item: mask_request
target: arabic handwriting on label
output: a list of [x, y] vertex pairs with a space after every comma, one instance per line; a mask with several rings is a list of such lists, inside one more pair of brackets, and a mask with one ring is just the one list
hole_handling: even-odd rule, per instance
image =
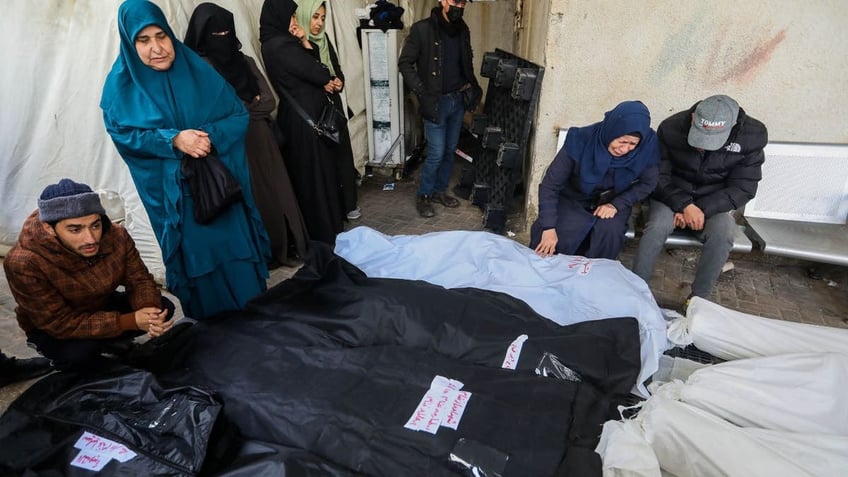
[[71, 462], [72, 466], [94, 471], [98, 471], [102, 470], [111, 458], [101, 454], [93, 453], [83, 450], [82, 449]]
[[99, 470], [106, 466], [110, 460], [114, 459], [122, 463], [134, 458], [137, 454], [122, 444], [85, 431], [75, 443], [74, 447], [81, 450], [71, 462], [71, 465], [91, 470]]
[[462, 382], [437, 375], [432, 381], [430, 387], [407, 422], [404, 427], [408, 429], [436, 434], [440, 427], [447, 427], [456, 430], [472, 393], [459, 390], [464, 386]]
[[502, 368], [507, 369], [516, 369], [520, 357], [524, 342], [528, 339], [528, 335], [520, 335], [510, 344], [508, 348], [502, 364]]

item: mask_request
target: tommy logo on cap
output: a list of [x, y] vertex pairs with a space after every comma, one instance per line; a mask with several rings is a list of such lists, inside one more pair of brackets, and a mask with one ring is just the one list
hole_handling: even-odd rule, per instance
[[732, 129], [738, 119], [739, 107], [736, 101], [726, 95], [713, 95], [698, 103], [692, 115], [692, 122], [688, 136], [688, 144], [697, 149], [712, 151], [722, 148], [728, 140]]
[[701, 126], [705, 129], [721, 129], [725, 127], [726, 121], [722, 120], [718, 121], [711, 121], [701, 117], [700, 122]]

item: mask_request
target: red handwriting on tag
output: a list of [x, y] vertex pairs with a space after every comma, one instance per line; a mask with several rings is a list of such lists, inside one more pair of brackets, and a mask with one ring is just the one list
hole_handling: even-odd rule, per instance
[[512, 342], [508, 348], [502, 364], [502, 368], [507, 369], [516, 369], [520, 357], [524, 342], [528, 339], [528, 335], [521, 335]]

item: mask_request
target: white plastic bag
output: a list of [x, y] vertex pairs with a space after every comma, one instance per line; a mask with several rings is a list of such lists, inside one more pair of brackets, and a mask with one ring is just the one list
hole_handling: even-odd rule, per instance
[[693, 297], [687, 310], [685, 318], [675, 320], [669, 324], [668, 333], [669, 341], [679, 346], [693, 344], [699, 349], [725, 360], [794, 353], [819, 352], [831, 352], [848, 354], [848, 330], [822, 326], [764, 318], [732, 310], [698, 297]]

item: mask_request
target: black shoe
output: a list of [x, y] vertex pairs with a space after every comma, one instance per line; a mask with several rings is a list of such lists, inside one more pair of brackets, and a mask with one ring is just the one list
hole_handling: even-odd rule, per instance
[[137, 346], [129, 353], [121, 358], [122, 362], [131, 366], [144, 369], [156, 373], [168, 371], [181, 364], [186, 357], [190, 349], [190, 342], [194, 339], [194, 334], [190, 332], [193, 325], [193, 321], [181, 320], [173, 325], [168, 331]]
[[100, 353], [111, 355], [120, 358], [125, 356], [134, 351], [139, 345], [133, 341], [133, 338], [119, 338], [115, 339], [105, 340], [100, 347]]
[[459, 200], [442, 192], [438, 193], [434, 193], [432, 196], [432, 201], [440, 204], [448, 208], [455, 208], [460, 205]]
[[432, 196], [428, 195], [421, 195], [417, 197], [416, 208], [420, 216], [425, 218], [429, 218], [435, 216], [435, 212], [432, 203]]
[[0, 387], [16, 382], [31, 379], [42, 376], [52, 371], [50, 360], [41, 357], [25, 359], [20, 359], [13, 357], [8, 357], [0, 351]]

